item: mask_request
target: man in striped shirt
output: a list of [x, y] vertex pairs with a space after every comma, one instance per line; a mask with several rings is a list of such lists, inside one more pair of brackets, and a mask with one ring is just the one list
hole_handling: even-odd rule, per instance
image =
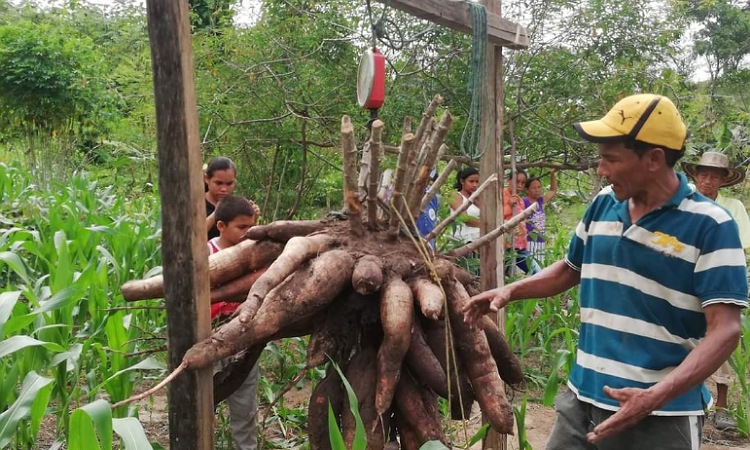
[[567, 390], [556, 400], [557, 418], [547, 449], [699, 449], [703, 414], [708, 402], [703, 382], [730, 356], [741, 334], [740, 309], [748, 306], [745, 259], [735, 222], [726, 211], [689, 187], [685, 177], [673, 169], [684, 152], [687, 130], [674, 104], [664, 96], [641, 94], [621, 99], [603, 119], [574, 124], [582, 138], [598, 144], [600, 159], [597, 173], [610, 183], [591, 203], [573, 235], [567, 256], [533, 277], [474, 296], [465, 310], [465, 320], [472, 325], [483, 313], [495, 312], [512, 300], [551, 297], [580, 283], [581, 328], [575, 364], [570, 375]]

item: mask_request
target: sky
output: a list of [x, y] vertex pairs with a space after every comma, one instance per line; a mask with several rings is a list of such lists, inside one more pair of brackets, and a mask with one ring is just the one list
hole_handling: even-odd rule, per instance
[[[239, 26], [250, 26], [256, 21], [259, 14], [261, 0], [237, 0], [236, 7], [235, 24]], [[104, 8], [120, 6], [135, 5], [142, 7], [145, 11], [145, 4], [146, 0], [78, 0], [84, 3], [95, 5]], [[693, 81], [702, 81], [709, 78], [705, 65], [705, 61], [695, 61], [694, 71], [692, 77]], [[16, 4], [26, 1], [30, 1], [42, 7], [49, 6], [59, 6], [73, 0], [10, 0], [11, 3]], [[688, 41], [684, 45], [690, 45]], [[522, 23], [524, 18], [521, 18]]]

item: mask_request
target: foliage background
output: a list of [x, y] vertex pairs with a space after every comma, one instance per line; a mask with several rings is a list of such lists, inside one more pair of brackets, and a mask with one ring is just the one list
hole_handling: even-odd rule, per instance
[[[151, 58], [143, 7], [123, 1], [106, 9], [80, 0], [49, 4], [0, 0], [0, 223], [0, 274], [6, 282], [0, 297], [0, 381], [0, 410], [19, 412], [0, 417], [0, 440], [6, 435], [20, 448], [32, 447], [42, 418], [54, 416], [61, 440], [68, 440], [71, 426], [87, 422], [77, 408], [103, 397], [115, 402], [130, 395], [141, 370], [162, 366], [147, 353], [162, 348], [164, 313], [157, 309], [126, 310], [117, 286], [160, 266], [160, 226]], [[388, 58], [387, 101], [379, 113], [386, 124], [385, 141], [396, 144], [405, 115], [416, 117], [438, 92], [457, 121], [448, 140], [452, 155], [466, 154], [460, 142], [471, 108], [471, 38], [374, 3], [337, 0], [266, 0], [258, 3], [250, 24], [234, 24], [236, 0], [190, 0], [201, 147], [205, 159], [218, 155], [230, 156], [239, 166], [239, 192], [255, 198], [262, 208], [262, 220], [315, 217], [341, 206], [341, 188], [338, 123], [344, 113], [353, 117], [362, 143], [369, 114], [356, 106], [355, 85], [359, 54], [374, 42]], [[617, 99], [635, 92], [658, 92], [675, 99], [691, 131], [687, 159], [710, 149], [726, 152], [734, 164], [748, 168], [749, 108], [750, 4], [731, 0], [614, 1], [610, 0], [524, 0], [504, 5], [504, 16], [527, 25], [533, 44], [525, 51], [504, 51], [505, 151], [535, 175], [545, 176], [551, 166], [564, 166], [553, 228], [555, 255], [560, 254], [587, 198], [597, 189], [595, 149], [578, 139], [570, 124], [602, 115]], [[531, 356], [537, 366], [527, 373], [548, 397], [566, 377], [576, 325], [574, 296], [564, 296], [540, 310], [526, 304], [509, 311], [509, 335], [524, 357]], [[288, 348], [304, 349], [304, 342], [278, 344], [266, 363], [276, 375], [264, 380], [263, 393], [269, 397], [296, 367]], [[35, 385], [42, 403], [22, 408], [24, 380]], [[283, 423], [305, 423], [303, 414], [279, 408], [273, 414]], [[731, 194], [749, 203], [750, 182], [733, 188]], [[747, 371], [747, 349], [734, 357], [737, 372]], [[747, 402], [739, 402], [736, 413], [747, 433]], [[120, 419], [134, 413], [124, 410], [113, 412]], [[746, 383], [738, 388], [749, 399]]]

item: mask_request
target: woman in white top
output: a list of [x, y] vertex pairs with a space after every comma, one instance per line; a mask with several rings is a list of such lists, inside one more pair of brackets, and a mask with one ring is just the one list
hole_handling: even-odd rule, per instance
[[[456, 191], [452, 194], [449, 205], [453, 212], [469, 201], [468, 199], [477, 189], [479, 185], [479, 175], [477, 169], [471, 167], [467, 167], [458, 172], [455, 185]], [[464, 242], [470, 242], [478, 239], [480, 234], [479, 225], [480, 210], [478, 200], [474, 200], [467, 210], [459, 216], [460, 220], [454, 233], [454, 236]]]

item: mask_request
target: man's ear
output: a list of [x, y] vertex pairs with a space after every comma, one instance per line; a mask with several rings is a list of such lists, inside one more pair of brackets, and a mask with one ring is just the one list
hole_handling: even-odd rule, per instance
[[664, 149], [657, 147], [650, 150], [645, 156], [648, 160], [648, 169], [652, 171], [656, 171], [666, 164], [666, 158], [665, 154]]
[[220, 232], [221, 232], [226, 228], [226, 224], [222, 221], [216, 221], [216, 226], [219, 231]]

